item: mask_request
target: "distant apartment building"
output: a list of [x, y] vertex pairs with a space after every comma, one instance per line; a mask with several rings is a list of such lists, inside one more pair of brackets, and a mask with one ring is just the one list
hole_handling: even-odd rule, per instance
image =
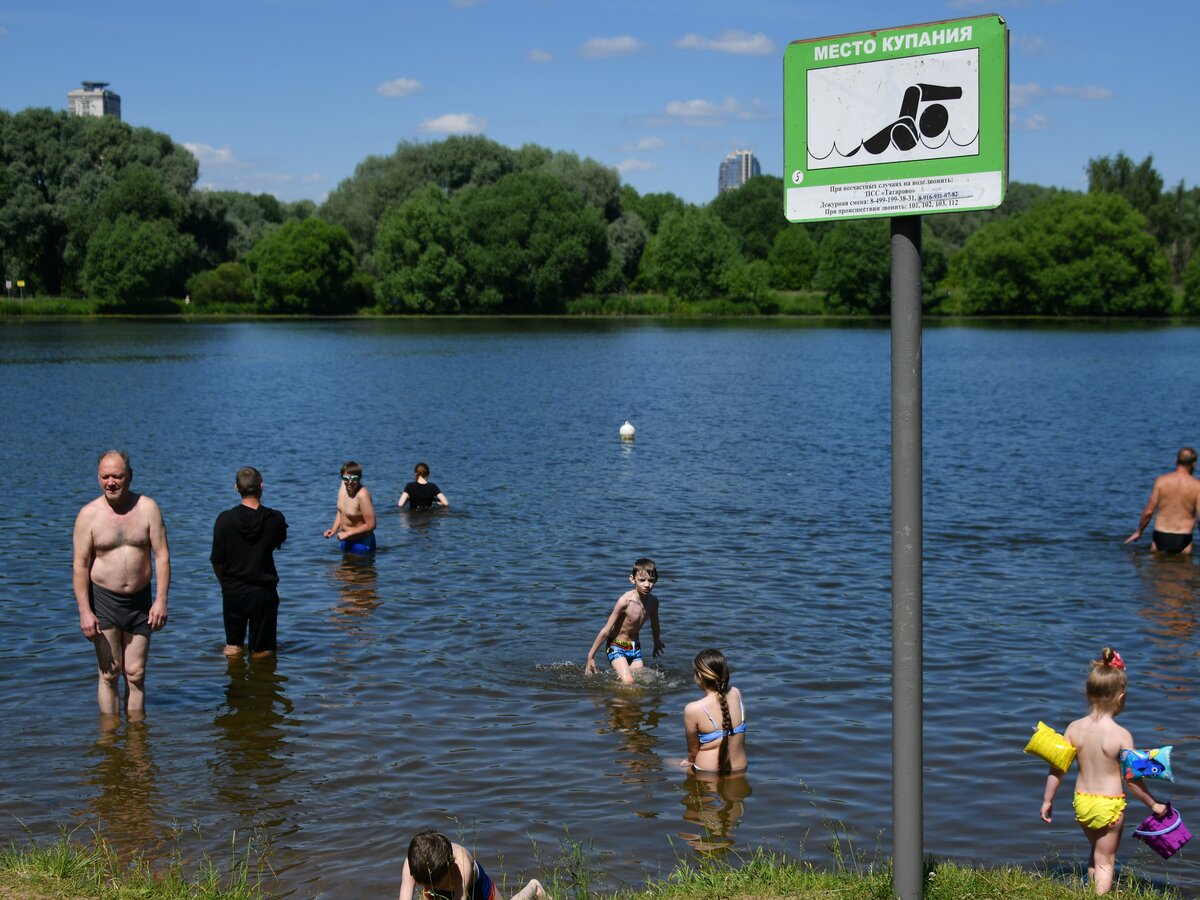
[[121, 118], [120, 95], [106, 89], [109, 83], [84, 81], [80, 89], [68, 92], [68, 114], [78, 116], [91, 116], [95, 117], [110, 116], [119, 120]]
[[738, 188], [748, 180], [761, 174], [759, 162], [750, 150], [734, 150], [721, 163], [719, 172], [718, 193]]

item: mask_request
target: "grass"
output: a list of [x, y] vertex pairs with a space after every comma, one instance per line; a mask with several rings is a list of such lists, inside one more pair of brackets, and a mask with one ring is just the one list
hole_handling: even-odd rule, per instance
[[14, 900], [79, 900], [84, 897], [99, 900], [259, 900], [267, 895], [262, 886], [267, 865], [262, 850], [254, 839], [247, 841], [244, 851], [239, 849], [236, 832], [232, 837], [228, 865], [224, 869], [205, 853], [196, 864], [186, 865], [178, 852], [166, 863], [156, 866], [143, 859], [122, 862], [111, 846], [97, 835], [88, 843], [76, 842], [71, 834], [63, 833], [57, 841], [47, 846], [11, 844], [7, 850], [0, 850], [0, 896]]
[[[602, 857], [592, 844], [564, 838], [557, 858], [546, 863], [533, 848], [539, 876], [549, 895], [559, 900], [752, 900], [782, 900], [801, 897], [810, 900], [889, 900], [892, 896], [891, 862], [878, 856], [870, 862], [835, 832], [829, 845], [834, 854], [833, 868], [821, 869], [777, 853], [757, 849], [749, 858], [730, 861], [715, 857], [681, 859], [667, 878], [633, 889], [601, 889], [606, 880], [600, 869]], [[273, 896], [264, 879], [267, 871], [261, 849], [253, 838], [240, 850], [236, 834], [231, 840], [229, 861], [224, 870], [206, 855], [188, 868], [177, 855], [163, 866], [153, 867], [143, 860], [122, 863], [101, 837], [82, 845], [66, 834], [48, 846], [13, 846], [0, 853], [0, 896], [17, 900], [260, 900]], [[1093, 895], [1074, 873], [1028, 870], [1013, 866], [991, 868], [930, 860], [926, 862], [925, 900], [1072, 900]], [[1178, 893], [1153, 886], [1124, 870], [1111, 896], [1125, 900], [1176, 900]], [[500, 888], [507, 897], [521, 888], [526, 881], [502, 875]]]

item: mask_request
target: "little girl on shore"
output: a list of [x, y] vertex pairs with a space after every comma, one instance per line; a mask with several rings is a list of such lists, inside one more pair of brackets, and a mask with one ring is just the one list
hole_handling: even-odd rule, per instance
[[[1065, 731], [1065, 739], [1076, 748], [1078, 769], [1074, 795], [1075, 814], [1089, 842], [1088, 877], [1097, 894], [1106, 894], [1112, 888], [1116, 854], [1120, 841], [1126, 803], [1119, 761], [1120, 750], [1135, 747], [1131, 733], [1114, 721], [1125, 706], [1127, 681], [1124, 662], [1114, 650], [1105, 646], [1098, 660], [1093, 660], [1085, 691], [1091, 708], [1088, 715], [1071, 723]], [[1050, 823], [1054, 796], [1066, 773], [1052, 767], [1046, 781], [1041, 809], [1041, 820]], [[1139, 778], [1127, 783], [1131, 793], [1149, 807], [1155, 816], [1163, 816], [1167, 806], [1155, 800]]]

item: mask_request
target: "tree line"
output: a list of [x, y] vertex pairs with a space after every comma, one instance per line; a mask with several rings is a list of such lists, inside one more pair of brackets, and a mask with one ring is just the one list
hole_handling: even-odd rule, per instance
[[[7, 280], [25, 280], [27, 293], [92, 298], [114, 312], [174, 309], [186, 294], [197, 309], [311, 314], [380, 313], [541, 313], [692, 309], [768, 313], [793, 309], [797, 297], [815, 298], [823, 312], [885, 314], [890, 305], [890, 251], [886, 218], [790, 225], [783, 216], [783, 181], [763, 175], [700, 206], [668, 193], [640, 194], [597, 161], [529, 144], [513, 150], [479, 135], [426, 143], [402, 142], [390, 156], [370, 156], [321, 203], [283, 203], [268, 194], [197, 190], [198, 162], [165, 134], [106, 118], [73, 117], [45, 108], [0, 113], [0, 271]], [[1004, 205], [994, 210], [924, 216], [924, 303], [931, 313], [975, 315], [1200, 315], [1200, 187], [1167, 189], [1149, 157], [1139, 164], [1120, 154], [1089, 160], [1087, 193], [1011, 183]]]

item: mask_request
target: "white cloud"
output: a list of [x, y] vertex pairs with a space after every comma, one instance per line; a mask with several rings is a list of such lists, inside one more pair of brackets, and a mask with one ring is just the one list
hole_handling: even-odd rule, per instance
[[251, 167], [250, 163], [236, 159], [228, 145], [218, 148], [206, 144], [185, 142], [181, 144], [197, 159], [201, 166], [218, 168], [235, 169], [246, 169]]
[[589, 58], [606, 58], [634, 53], [642, 48], [642, 44], [630, 35], [608, 38], [593, 38], [585, 42], [580, 49], [580, 55]]
[[423, 85], [417, 80], [405, 78], [398, 78], [379, 84], [376, 90], [381, 95], [387, 97], [402, 97], [410, 95], [422, 89]]
[[754, 55], [769, 55], [777, 52], [774, 44], [764, 33], [752, 34], [740, 31], [724, 31], [715, 39], [705, 38], [696, 34], [689, 34], [675, 42], [675, 46], [684, 49], [699, 49], [731, 54]]
[[1090, 85], [1079, 87], [1075, 87], [1063, 85], [1056, 85], [1053, 91], [1057, 94], [1084, 100], [1103, 100], [1112, 99], [1113, 91], [1107, 88]]
[[425, 133], [448, 134], [476, 134], [481, 133], [486, 129], [487, 123], [485, 119], [470, 113], [452, 113], [422, 122], [418, 129]]
[[666, 146], [666, 142], [662, 138], [652, 135], [640, 139], [634, 143], [621, 145], [616, 148], [619, 152], [628, 153], [642, 151], [650, 151], [662, 149]]
[[733, 98], [727, 98], [719, 104], [708, 100], [698, 99], [683, 101], [669, 101], [666, 107], [667, 121], [679, 124], [702, 126], [715, 126], [736, 120], [754, 120], [766, 118], [767, 114], [761, 101], [755, 100], [748, 108]]
[[1047, 43], [1041, 36], [1037, 35], [1020, 34], [1014, 37], [1014, 42], [1018, 51], [1024, 55], [1038, 55], [1048, 49]]
[[541, 63], [553, 61], [555, 57], [551, 53], [536, 48], [528, 51], [525, 56], [526, 61]]
[[1010, 115], [1010, 122], [1013, 127], [1019, 130], [1024, 130], [1035, 131], [1046, 130], [1051, 127], [1051, 123], [1047, 116], [1040, 113], [1035, 113], [1023, 119], [1018, 118], [1015, 114]]
[[655, 170], [660, 168], [658, 164], [650, 162], [631, 158], [623, 161], [615, 167], [619, 173], [624, 174], [637, 171]]
[[1027, 106], [1033, 99], [1042, 95], [1046, 92], [1041, 85], [1034, 83], [1027, 83], [1023, 84], [1010, 84], [1009, 99], [1011, 108], [1021, 108]]

